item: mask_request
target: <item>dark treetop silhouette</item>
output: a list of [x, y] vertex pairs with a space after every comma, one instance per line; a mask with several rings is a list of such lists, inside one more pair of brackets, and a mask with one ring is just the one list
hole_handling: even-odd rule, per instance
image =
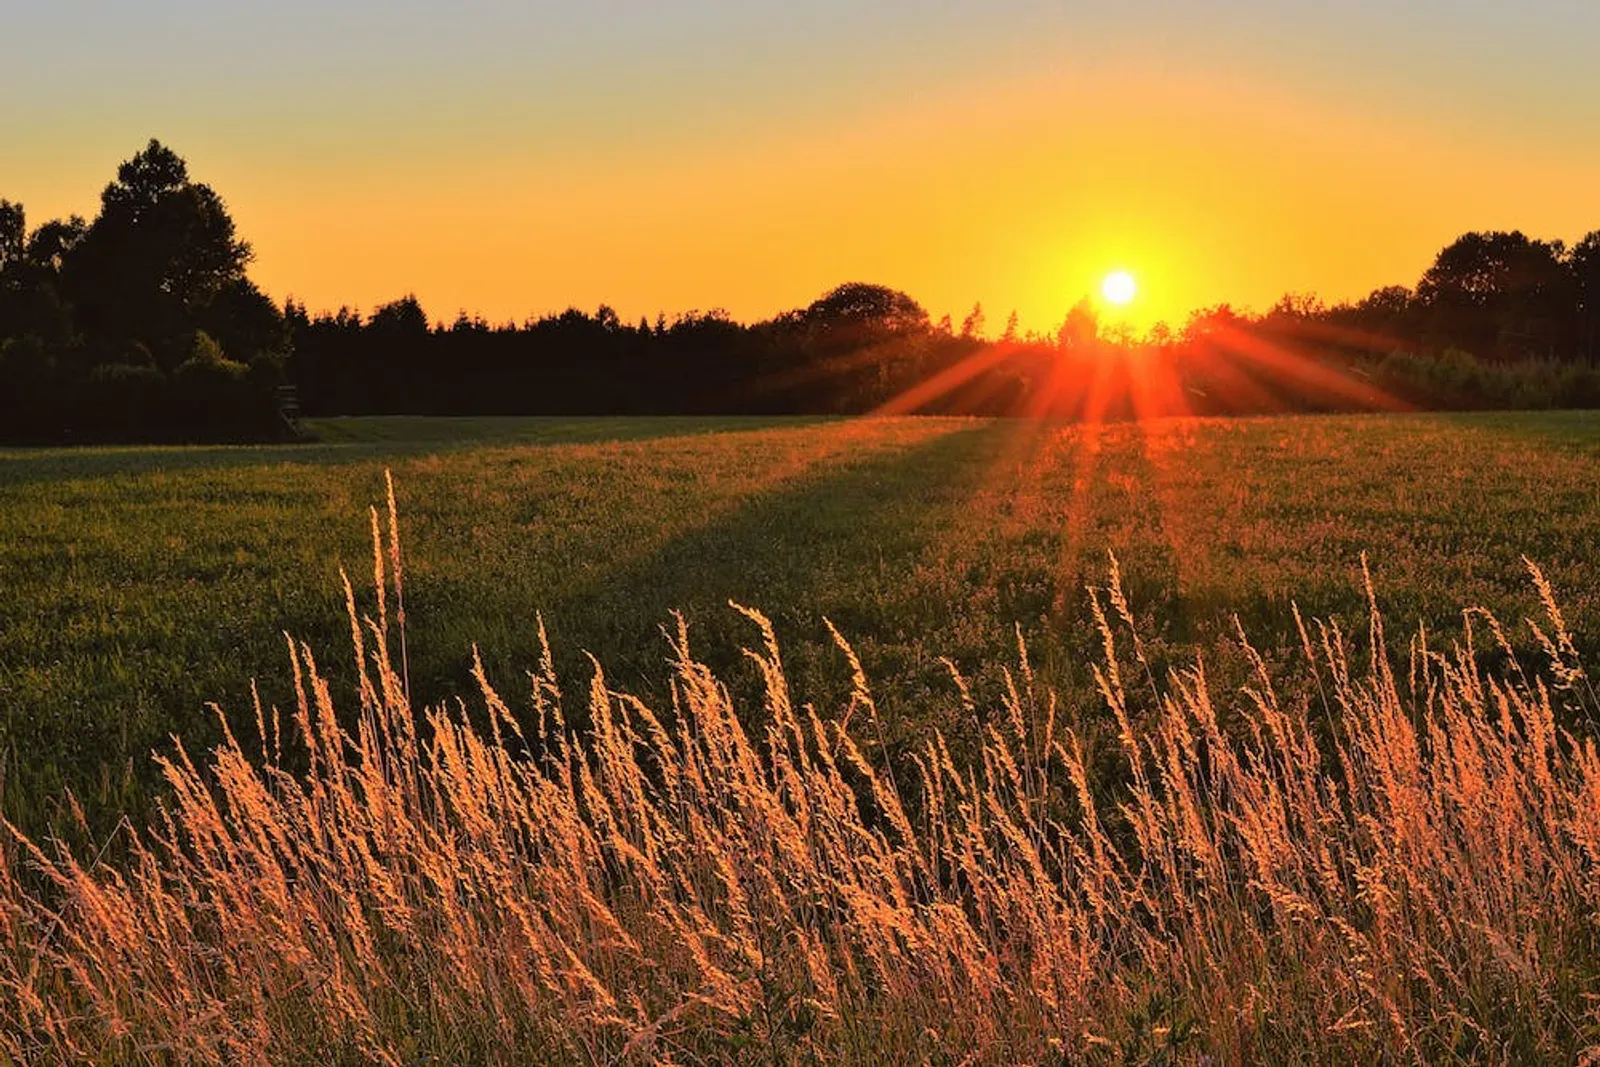
[[382, 306], [366, 318], [349, 309], [317, 314], [290, 300], [281, 312], [245, 275], [251, 256], [215, 190], [190, 178], [184, 160], [154, 139], [105, 188], [97, 218], [49, 221], [29, 232], [23, 207], [0, 199], [0, 441], [265, 440], [294, 435], [285, 413], [515, 414], [948, 412], [1102, 418], [1157, 414], [1390, 408], [1587, 406], [1600, 404], [1600, 376], [1595, 369], [1600, 272], [1600, 230], [1570, 248], [1517, 233], [1467, 233], [1442, 251], [1414, 289], [1383, 287], [1357, 303], [1327, 307], [1311, 296], [1290, 296], [1259, 317], [1222, 306], [1195, 313], [1179, 332], [1159, 325], [1143, 340], [1105, 336], [1090, 304], [1074, 307], [1055, 334], [1019, 336], [1014, 312], [998, 342], [984, 339], [984, 309], [975, 306], [956, 330], [947, 316], [937, 323], [906, 293], [853, 282], [762, 323], [740, 324], [719, 310], [624, 324], [609, 306], [496, 325], [462, 314], [449, 325], [434, 324], [413, 295]]

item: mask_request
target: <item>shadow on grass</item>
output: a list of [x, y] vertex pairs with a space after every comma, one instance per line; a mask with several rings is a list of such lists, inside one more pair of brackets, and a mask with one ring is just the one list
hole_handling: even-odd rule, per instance
[[[730, 600], [764, 611], [777, 627], [791, 683], [820, 706], [847, 693], [848, 676], [822, 620], [829, 617], [852, 642], [901, 646], [938, 633], [952, 605], [918, 590], [913, 568], [931, 539], [940, 536], [1004, 443], [1004, 431], [982, 423], [953, 429], [917, 445], [822, 471], [753, 497], [666, 542], [654, 551], [535, 606], [543, 612], [563, 686], [575, 698], [592, 672], [583, 650], [596, 651], [611, 683], [661, 706], [671, 701], [663, 686], [669, 647], [662, 628], [671, 626], [673, 611], [684, 613], [696, 657], [745, 684], [755, 679], [739, 650], [760, 644], [756, 628], [728, 606]], [[483, 650], [487, 670], [508, 695], [525, 693], [524, 672], [535, 663], [533, 647]], [[887, 687], [905, 664], [875, 679]], [[569, 698], [569, 713], [582, 710], [583, 700]], [[941, 670], [934, 655], [925, 666]]]

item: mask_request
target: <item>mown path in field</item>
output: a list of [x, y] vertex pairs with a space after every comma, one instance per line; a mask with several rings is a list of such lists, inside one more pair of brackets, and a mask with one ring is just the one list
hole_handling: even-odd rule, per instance
[[34, 820], [53, 791], [68, 783], [104, 811], [146, 799], [144, 757], [173, 731], [203, 742], [215, 736], [207, 699], [247, 722], [250, 678], [273, 703], [288, 700], [285, 629], [341, 661], [348, 641], [337, 569], [342, 564], [370, 604], [367, 505], [381, 502], [384, 467], [395, 471], [404, 529], [413, 682], [430, 700], [466, 694], [472, 644], [514, 706], [537, 655], [536, 613], [543, 611], [569, 691], [582, 692], [592, 650], [615, 685], [664, 702], [665, 625], [673, 608], [685, 611], [695, 647], [741, 685], [739, 647], [756, 636], [727, 600], [762, 608], [776, 621], [797, 694], [828, 710], [847, 684], [822, 620], [829, 617], [856, 645], [883, 705], [892, 745], [938, 724], [958, 736], [971, 728], [939, 657], [949, 656], [988, 693], [1016, 657], [1013, 625], [1021, 628], [1042, 681], [1060, 688], [1073, 715], [1096, 714], [1087, 668], [1098, 648], [1083, 587], [1105, 582], [1108, 550], [1117, 553], [1136, 613], [1158, 663], [1185, 662], [1197, 647], [1223, 676], [1233, 664], [1232, 612], [1280, 665], [1294, 658], [1291, 605], [1364, 629], [1360, 557], [1366, 551], [1394, 636], [1423, 623], [1446, 637], [1460, 631], [1460, 607], [1480, 603], [1517, 623], [1537, 606], [1519, 559], [1524, 553], [1545, 566], [1580, 637], [1600, 634], [1594, 545], [1600, 544], [1600, 417], [1556, 414], [1175, 421], [1098, 427], [943, 419], [759, 423], [752, 420], [336, 420], [322, 425], [324, 444], [280, 448], [0, 452], [0, 747], [7, 761], [6, 810]]

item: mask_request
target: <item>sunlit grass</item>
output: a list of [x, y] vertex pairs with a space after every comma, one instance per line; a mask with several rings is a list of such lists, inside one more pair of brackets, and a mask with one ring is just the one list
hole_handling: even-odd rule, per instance
[[1238, 693], [1220, 691], [1200, 664], [1154, 669], [1144, 621], [1110, 558], [1088, 602], [1102, 653], [1091, 667], [1113, 741], [1109, 750], [1044, 687], [1019, 643], [997, 702], [977, 699], [951, 664], [948, 683], [982, 740], [964, 759], [936, 728], [896, 759], [884, 750], [882, 712], [851, 645], [832, 635], [849, 691], [820, 707], [789, 683], [772, 623], [743, 607], [761, 706], [740, 708], [679, 625], [670, 635], [670, 700], [652, 705], [617, 690], [595, 664], [584, 697], [565, 692], [547, 650], [537, 660], [527, 709], [516, 714], [479, 670], [471, 706], [417, 709], [396, 658], [401, 562], [393, 512], [373, 522], [372, 587], [348, 604], [359, 696], [341, 712], [310, 646], [290, 642], [293, 694], [284, 711], [259, 707], [206, 759], [169, 745], [161, 758], [172, 806], [150, 831], [125, 830], [123, 859], [106, 864], [7, 831], [0, 864], [0, 1053], [17, 1062], [169, 1063], [1122, 1063], [1585, 1062], [1598, 1052], [1594, 994], [1600, 990], [1600, 758], [1592, 731], [1596, 700], [1545, 576], [1524, 570], [1544, 618], [1532, 631], [1545, 659], [1518, 663], [1497, 620], [1477, 613], [1471, 633], [1510, 659], [1486, 674], [1469, 643], [1446, 647], [1418, 635], [1404, 671], [1391, 665], [1371, 585], [1365, 635], [1295, 618], [1290, 684], [1277, 682], [1245, 634], [1237, 639], [1254, 675]]
[[[286, 630], [330, 648], [344, 630], [336, 569], [364, 557], [359, 515], [391, 465], [399, 479], [416, 563], [410, 575], [413, 689], [427, 703], [470, 693], [464, 669], [476, 642], [492, 682], [516, 694], [539, 653], [534, 612], [549, 619], [558, 674], [580, 685], [590, 650], [651, 702], [665, 702], [663, 622], [682, 608], [704, 658], [747, 698], [757, 680], [736, 652], [744, 634], [725, 601], [761, 604], [784, 633], [789, 676], [825, 706], [849, 692], [822, 616], [849, 634], [882, 693], [886, 739], [898, 751], [943, 726], [963, 750], [975, 745], [939, 659], [953, 657], [985, 700], [999, 700], [1016, 623], [1029, 639], [1040, 678], [1091, 719], [1097, 699], [1087, 663], [1098, 645], [1083, 595], [1110, 549], [1122, 558], [1130, 591], [1152, 619], [1148, 647], [1158, 663], [1184, 663], [1202, 648], [1219, 683], [1239, 681], [1249, 666], [1228, 649], [1233, 612], [1262, 639], [1273, 669], [1286, 658], [1293, 596], [1309, 611], [1352, 621], [1364, 616], [1358, 559], [1370, 551], [1387, 611], [1403, 626], [1459, 635], [1462, 603], [1482, 604], [1515, 621], [1539, 610], [1519, 571], [1522, 553], [1540, 561], [1558, 587], [1577, 634], [1600, 634], [1594, 543], [1600, 543], [1600, 424], [1591, 414], [1167, 421], [1098, 427], [951, 419], [766, 424], [749, 420], [341, 420], [322, 444], [264, 449], [131, 449], [0, 452], [0, 749], [6, 753], [4, 811], [34, 828], [56, 815], [53, 798], [71, 784], [101, 830], [122, 810], [146, 811], [155, 777], [148, 755], [176, 731], [201, 748], [220, 737], [205, 701], [246, 709], [253, 678], [269, 702], [289, 703], [278, 636]], [[334, 664], [335, 693], [353, 694], [351, 671]]]

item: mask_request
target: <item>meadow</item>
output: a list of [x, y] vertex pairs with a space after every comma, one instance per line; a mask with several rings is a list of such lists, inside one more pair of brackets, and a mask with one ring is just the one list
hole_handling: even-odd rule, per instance
[[149, 806], [153, 753], [177, 733], [199, 749], [219, 738], [213, 700], [238, 721], [249, 718], [252, 680], [268, 705], [289, 700], [284, 632], [331, 651], [348, 640], [339, 568], [370, 595], [367, 512], [392, 468], [406, 535], [411, 684], [420, 703], [468, 694], [474, 645], [493, 684], [516, 694], [538, 659], [538, 616], [544, 616], [561, 678], [585, 686], [592, 652], [616, 684], [653, 701], [665, 697], [672, 611], [683, 611], [697, 655], [742, 686], [757, 679], [739, 654], [751, 631], [729, 600], [767, 611], [784, 643], [789, 676], [824, 707], [848, 694], [850, 679], [823, 620], [850, 638], [880, 693], [891, 748], [918, 743], [932, 724], [972, 741], [942, 658], [966, 671], [980, 696], [995, 698], [1021, 632], [1042, 683], [1058, 691], [1072, 714], [1101, 714], [1088, 665], [1099, 647], [1085, 587], [1103, 584], [1113, 551], [1157, 669], [1204, 651], [1221, 682], [1239, 678], [1234, 615], [1276, 666], [1295, 645], [1292, 608], [1358, 625], [1365, 616], [1360, 557], [1369, 554], [1380, 601], [1401, 640], [1420, 623], [1444, 637], [1461, 633], [1463, 606], [1487, 607], [1515, 624], [1538, 611], [1521, 557], [1544, 567], [1581, 642], [1600, 632], [1594, 544], [1600, 543], [1600, 416], [1576, 413], [1162, 421], [1096, 427], [956, 419], [853, 421], [721, 419], [336, 419], [311, 423], [319, 443], [287, 446], [0, 451], [0, 733], [6, 814], [28, 827], [53, 822], [62, 788], [71, 787], [97, 826]]
[[1597, 621], [1592, 568], [1600, 420], [1584, 415], [1180, 420], [1094, 427], [966, 420], [336, 420], [316, 425], [322, 443], [294, 447], [0, 452], [0, 548], [7, 586], [0, 632], [9, 826], [0, 837], [0, 1064], [19, 1063], [1256, 1063], [1589, 1063], [1600, 1055], [1600, 883], [1600, 704], [1581, 665]]

